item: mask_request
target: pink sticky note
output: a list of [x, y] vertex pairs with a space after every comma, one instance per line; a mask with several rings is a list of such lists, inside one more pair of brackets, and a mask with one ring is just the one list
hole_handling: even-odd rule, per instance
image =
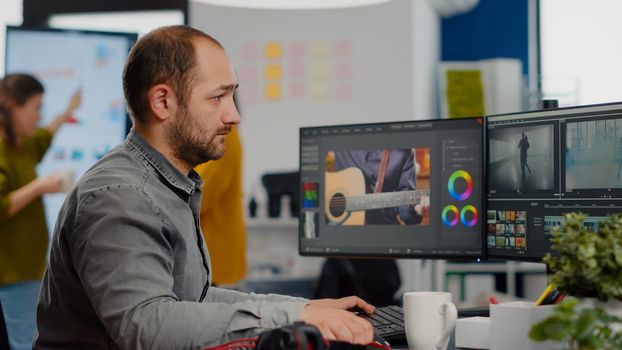
[[288, 51], [290, 58], [294, 59], [295, 58], [303, 58], [305, 52], [303, 43], [300, 43], [296, 42], [298, 43], [293, 43], [289, 44]]
[[352, 77], [352, 67], [350, 61], [345, 61], [343, 62], [338, 62], [335, 67], [335, 74], [338, 79], [351, 79]]
[[253, 61], [257, 60], [258, 56], [258, 49], [256, 44], [252, 43], [248, 43], [248, 44], [243, 45], [241, 49], [241, 53], [242, 59], [249, 61]]
[[305, 66], [304, 62], [300, 61], [294, 61], [290, 63], [289, 68], [289, 72], [292, 78], [300, 78], [304, 77], [305, 73]]
[[336, 86], [336, 99], [341, 102], [347, 102], [351, 101], [352, 97], [352, 88], [350, 84], [341, 83]]
[[335, 43], [335, 48], [337, 57], [342, 58], [347, 58], [351, 57], [352, 51], [352, 45], [351, 41], [347, 40], [340, 40]]
[[290, 84], [289, 91], [291, 96], [296, 97], [303, 97], [305, 94], [305, 86], [303, 82], [299, 81], [295, 81]]

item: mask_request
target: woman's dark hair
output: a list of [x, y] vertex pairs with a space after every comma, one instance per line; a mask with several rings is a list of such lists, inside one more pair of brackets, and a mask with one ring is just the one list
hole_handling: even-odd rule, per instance
[[0, 80], [0, 127], [4, 129], [7, 144], [11, 146], [16, 146], [16, 141], [13, 126], [11, 122], [11, 115], [16, 107], [24, 105], [29, 98], [44, 92], [44, 87], [37, 79], [30, 75], [24, 74], [9, 74]]

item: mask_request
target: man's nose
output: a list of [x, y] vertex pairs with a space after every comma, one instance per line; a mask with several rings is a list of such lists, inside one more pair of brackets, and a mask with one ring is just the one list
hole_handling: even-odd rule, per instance
[[233, 124], [237, 125], [241, 122], [241, 118], [236, 106], [235, 103], [231, 103], [231, 107], [229, 111], [225, 114], [223, 122], [225, 124]]

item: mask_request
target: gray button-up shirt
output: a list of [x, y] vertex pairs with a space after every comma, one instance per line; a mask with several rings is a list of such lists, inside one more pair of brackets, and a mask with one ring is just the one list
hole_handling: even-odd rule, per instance
[[185, 176], [138, 134], [132, 131], [123, 144], [113, 150], [86, 173], [68, 195], [62, 208], [55, 227], [48, 267], [45, 273], [37, 311], [38, 334], [35, 338], [35, 348], [124, 349], [185, 349], [217, 344], [235, 338], [257, 334], [261, 329], [277, 327], [296, 321], [307, 300], [277, 295], [246, 294], [210, 286], [210, 259], [200, 231], [199, 216], [202, 180], [194, 171]]

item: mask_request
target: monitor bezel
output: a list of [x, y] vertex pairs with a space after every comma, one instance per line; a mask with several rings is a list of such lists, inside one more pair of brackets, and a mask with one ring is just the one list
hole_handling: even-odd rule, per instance
[[[302, 221], [299, 216], [297, 233], [298, 241], [298, 252], [300, 256], [317, 257], [345, 258], [396, 259], [425, 259], [446, 260], [460, 262], [479, 262], [485, 259], [485, 253], [486, 243], [484, 238], [485, 228], [484, 224], [481, 225], [480, 254], [476, 255], [463, 255], [407, 254], [357, 253], [307, 252], [303, 250], [301, 233], [303, 228]], [[299, 128], [299, 165], [298, 172], [302, 174], [301, 164], [302, 154], [301, 142], [304, 131], [313, 130], [356, 127], [357, 126], [384, 125], [394, 125], [418, 123], [442, 123], [455, 122], [461, 120], [479, 120], [482, 137], [481, 142], [485, 141], [485, 121], [483, 116], [468, 116], [470, 117], [443, 119], [419, 119], [368, 123], [346, 124], [340, 124], [316, 126], [305, 126]], [[481, 197], [482, 199], [482, 212], [486, 211], [485, 205], [486, 181], [486, 174], [485, 171], [482, 175]], [[482, 147], [481, 161], [483, 169], [485, 169], [485, 147], [482, 142]], [[303, 198], [302, 193], [299, 197], [299, 204], [302, 212]], [[303, 191], [300, 185], [298, 191]]]

